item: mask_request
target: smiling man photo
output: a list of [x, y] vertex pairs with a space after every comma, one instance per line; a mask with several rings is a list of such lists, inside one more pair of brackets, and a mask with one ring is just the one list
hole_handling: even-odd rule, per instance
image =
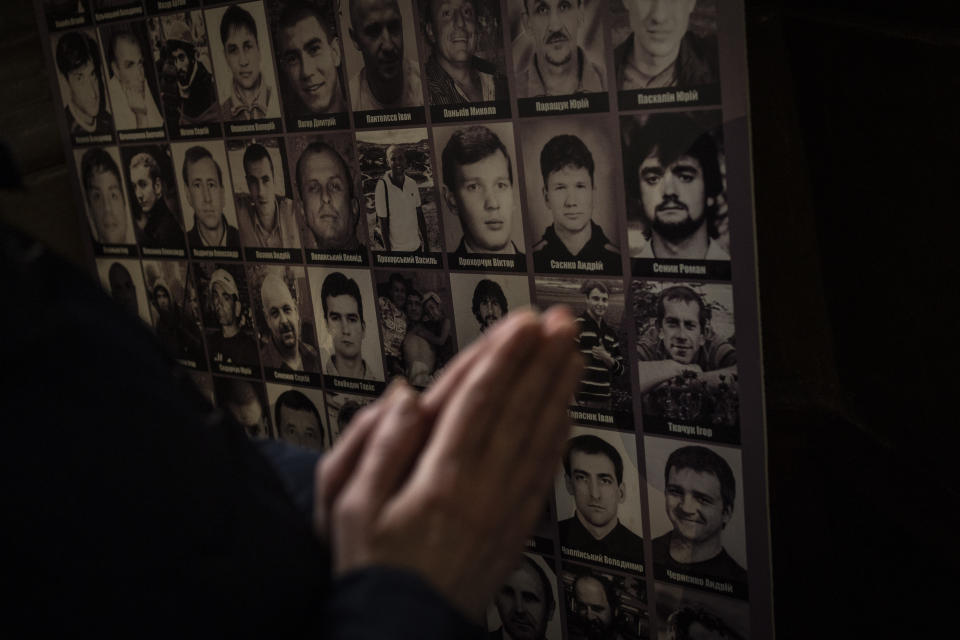
[[285, 88], [285, 109], [289, 121], [294, 121], [299, 117], [345, 112], [347, 108], [341, 76], [342, 53], [340, 40], [334, 18], [335, 13], [327, 0], [316, 2], [296, 1], [286, 4], [279, 18], [277, 36], [278, 65]]

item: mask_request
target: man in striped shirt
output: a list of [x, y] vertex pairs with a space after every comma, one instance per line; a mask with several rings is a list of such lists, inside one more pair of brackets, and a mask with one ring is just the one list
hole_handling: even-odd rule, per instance
[[580, 289], [586, 299], [586, 310], [575, 320], [578, 333], [577, 341], [586, 364], [580, 389], [576, 395], [578, 404], [594, 408], [610, 410], [611, 406], [611, 385], [614, 378], [623, 374], [624, 368], [617, 332], [604, 318], [608, 309], [609, 287], [601, 280], [587, 280]]

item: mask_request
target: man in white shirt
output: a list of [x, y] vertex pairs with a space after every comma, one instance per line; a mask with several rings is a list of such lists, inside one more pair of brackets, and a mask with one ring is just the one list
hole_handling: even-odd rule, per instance
[[404, 151], [395, 145], [390, 145], [386, 151], [387, 164], [390, 168], [377, 183], [375, 189], [375, 208], [382, 232], [385, 250], [389, 252], [399, 252], [416, 253], [425, 251], [426, 227], [418, 185], [414, 180], [405, 174], [407, 163]]

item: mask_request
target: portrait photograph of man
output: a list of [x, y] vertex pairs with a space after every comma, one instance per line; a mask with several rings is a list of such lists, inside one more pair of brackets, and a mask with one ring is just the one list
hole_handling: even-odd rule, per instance
[[621, 135], [625, 185], [627, 198], [628, 241], [631, 258], [647, 260], [729, 261], [729, 226], [725, 192], [724, 162], [718, 112], [670, 113], [621, 117]]
[[[486, 270], [516, 270], [526, 270], [521, 201], [515, 171], [515, 151], [512, 125], [508, 123], [434, 128], [433, 132], [440, 169], [441, 208], [444, 212], [444, 233], [451, 268], [476, 268]], [[474, 254], [495, 254], [507, 262], [493, 264], [486, 261], [468, 260]]]
[[619, 243], [620, 198], [614, 197], [618, 190], [612, 153], [616, 147], [606, 120], [588, 116], [542, 120], [526, 123], [521, 130], [521, 145], [524, 156], [528, 226], [540, 235], [532, 247], [534, 268], [538, 273], [556, 272], [619, 275], [622, 271]]
[[123, 179], [120, 168], [120, 156], [117, 147], [93, 147], [85, 149], [75, 149], [74, 153], [84, 200], [86, 214], [93, 240], [101, 245], [135, 245], [134, 225], [131, 221]]
[[362, 191], [366, 207], [371, 249], [375, 252], [407, 254], [439, 253], [441, 249], [441, 229], [430, 146], [426, 128], [357, 132], [358, 157], [362, 179]]
[[146, 20], [149, 35], [154, 46], [153, 54], [160, 86], [162, 108], [171, 138], [196, 135], [195, 128], [205, 135], [218, 135], [220, 130], [220, 108], [210, 52], [210, 43], [202, 11], [190, 11], [181, 13], [167, 14]]
[[233, 197], [237, 215], [241, 244], [246, 247], [285, 249], [299, 249], [301, 245], [300, 236], [289, 181], [287, 177], [287, 165], [282, 142], [279, 138], [255, 138], [257, 139], [227, 140], [226, 145], [234, 189]]
[[[281, 114], [277, 93], [272, 51], [262, 2], [250, 2], [240, 4], [232, 3], [228, 6], [205, 10], [205, 18], [210, 30], [210, 50], [216, 78], [222, 120], [227, 123], [279, 119]], [[278, 121], [276, 131], [281, 130]]]
[[311, 292], [314, 303], [314, 314], [321, 320], [317, 322], [324, 375], [381, 382], [385, 379], [379, 345], [379, 333], [376, 315], [376, 303], [369, 271], [345, 269], [310, 267], [309, 272]]
[[252, 440], [274, 439], [269, 412], [269, 407], [263, 383], [249, 380], [214, 376], [214, 393], [217, 406], [227, 412], [240, 426], [246, 436]]
[[361, 212], [353, 136], [347, 133], [331, 133], [320, 136], [297, 136], [287, 140], [300, 234], [304, 248], [317, 250], [322, 259], [316, 260], [308, 250], [308, 261], [366, 265], [369, 259], [366, 249], [368, 238], [366, 219]]
[[644, 560], [639, 479], [635, 435], [582, 427], [574, 427], [563, 456], [563, 469], [556, 483], [556, 498], [560, 544], [563, 555], [577, 561], [601, 565], [642, 576]]
[[750, 637], [750, 606], [745, 602], [699, 590], [667, 583], [657, 582], [656, 587], [656, 615], [658, 626], [658, 640], [673, 640], [681, 638], [701, 638], [713, 640], [745, 640]]
[[667, 422], [701, 426], [698, 437], [734, 444], [740, 443], [737, 359], [733, 310], [732, 286], [728, 284], [659, 282], [636, 280], [630, 285], [637, 333], [636, 352], [645, 431], [666, 434]]
[[325, 393], [325, 401], [327, 412], [327, 418], [332, 440], [335, 443], [339, 437], [343, 435], [351, 421], [358, 411], [368, 404], [374, 401], [374, 397], [356, 394], [330, 391], [328, 389]]
[[90, 0], [43, 0], [43, 8], [49, 29], [54, 30], [82, 26], [91, 23], [93, 18], [90, 4]]
[[261, 364], [268, 372], [268, 380], [272, 370], [289, 373], [298, 372], [317, 373], [321, 371], [321, 359], [318, 351], [313, 309], [310, 299], [306, 273], [304, 267], [287, 265], [247, 264], [246, 271], [257, 330]]
[[150, 249], [185, 249], [185, 240], [181, 208], [170, 146], [164, 145], [121, 147], [122, 168], [126, 182], [137, 240], [141, 246]]
[[738, 598], [747, 598], [746, 550], [741, 467], [741, 454], [738, 449], [713, 445], [688, 444], [678, 440], [647, 436], [644, 440], [655, 578], [675, 582], [667, 572], [709, 580], [702, 588]]
[[646, 593], [645, 582], [637, 577], [603, 572], [570, 563], [564, 563], [561, 578], [565, 596], [567, 619], [567, 639], [572, 640], [637, 640], [649, 638], [649, 621], [646, 609]]
[[184, 366], [192, 368], [206, 368], [201, 325], [202, 319], [196, 299], [196, 290], [186, 261], [172, 260], [144, 260], [143, 267], [153, 329], [168, 354]]
[[113, 300], [131, 316], [140, 318], [148, 327], [151, 323], [146, 290], [139, 260], [131, 259], [96, 258], [97, 271], [102, 285]]
[[312, 123], [314, 118], [347, 112], [346, 84], [343, 66], [343, 42], [336, 19], [337, 0], [272, 0], [267, 4], [273, 24], [277, 63], [288, 130], [294, 130], [314, 127], [298, 125], [301, 120]]
[[323, 392], [318, 389], [285, 386], [277, 384], [267, 383], [266, 390], [270, 411], [278, 438], [297, 446], [317, 451], [324, 451], [329, 449], [331, 445], [330, 433], [322, 417], [325, 412]]
[[347, 33], [349, 42], [344, 43], [345, 64], [349, 79], [349, 90], [353, 111], [381, 110], [423, 106], [423, 98], [412, 0], [343, 0], [340, 4], [341, 33]]
[[455, 326], [460, 350], [464, 348], [489, 329], [509, 312], [530, 306], [529, 285], [526, 276], [510, 276], [498, 274], [476, 273], [450, 273], [452, 299], [455, 315]]
[[[106, 82], [109, 92], [115, 126], [118, 131], [129, 130], [161, 129], [164, 123], [159, 107], [159, 90], [145, 25], [140, 21], [100, 26], [100, 35], [105, 55], [107, 75]], [[160, 130], [157, 137], [163, 137]]]
[[560, 615], [557, 609], [558, 597], [555, 573], [546, 560], [539, 555], [524, 554], [520, 562], [509, 575], [495, 595], [486, 617], [488, 632], [486, 639], [491, 640], [562, 640]]
[[513, 61], [519, 98], [530, 98], [604, 92], [606, 88], [605, 43], [601, 9], [605, 5], [597, 0], [522, 0], [510, 4]]
[[59, 88], [68, 130], [75, 144], [89, 141], [102, 143], [112, 141], [114, 124], [104, 84], [104, 74], [101, 51], [94, 30], [82, 30], [55, 35], [51, 38]]
[[717, 53], [717, 0], [677, 0], [670, 2], [654, 0], [621, 0], [610, 2], [614, 34], [621, 34], [622, 41], [615, 38], [614, 59], [617, 91], [625, 91], [670, 88], [685, 89], [717, 84], [719, 80]]
[[250, 376], [259, 374], [259, 357], [253, 317], [254, 313], [251, 307], [244, 270], [240, 265], [194, 262], [196, 285], [202, 301], [206, 342], [210, 363], [216, 372]]
[[[432, 106], [486, 103], [509, 100], [503, 43], [502, 22], [498, 3], [490, 3], [479, 0], [418, 0], [421, 33], [424, 44], [426, 82], [429, 102]], [[510, 114], [508, 110], [496, 114], [502, 118]], [[435, 114], [443, 114], [442, 110], [434, 110]]]
[[171, 145], [175, 163], [181, 180], [180, 196], [189, 245], [195, 250], [208, 247], [239, 248], [241, 243], [237, 225], [237, 219], [225, 150], [223, 141], [206, 141], [202, 143], [175, 143]]

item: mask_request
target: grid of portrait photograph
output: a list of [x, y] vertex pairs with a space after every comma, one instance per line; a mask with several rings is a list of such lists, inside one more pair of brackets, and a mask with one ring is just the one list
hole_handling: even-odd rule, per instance
[[563, 304], [571, 310], [585, 367], [580, 386], [567, 405], [573, 428], [549, 500], [524, 556], [487, 610], [489, 638], [566, 639], [691, 638], [695, 627], [723, 638], [749, 638], [750, 606], [745, 495], [743, 441], [759, 437], [761, 425], [741, 421], [731, 234], [751, 232], [751, 202], [728, 194], [727, 141], [719, 59], [721, 12], [718, 0], [258, 0], [235, 2], [188, 0], [36, 0], [49, 40], [48, 57], [97, 276], [114, 300], [145, 323], [213, 405], [231, 414], [250, 438], [278, 439], [320, 451], [329, 449], [395, 377], [426, 389], [461, 351], [512, 310]]

